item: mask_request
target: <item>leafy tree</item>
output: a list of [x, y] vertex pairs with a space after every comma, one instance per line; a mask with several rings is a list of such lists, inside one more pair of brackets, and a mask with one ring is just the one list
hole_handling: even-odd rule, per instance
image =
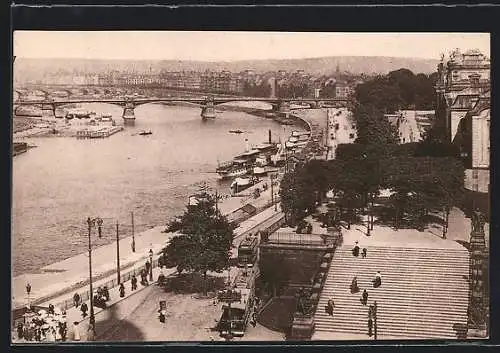
[[317, 198], [317, 191], [314, 187], [314, 176], [308, 173], [306, 168], [302, 166], [303, 167], [298, 167], [291, 173], [286, 173], [280, 184], [280, 191], [281, 205], [284, 212], [287, 223], [291, 226], [295, 226], [297, 222], [306, 216], [308, 211], [312, 211], [314, 209]]
[[373, 104], [380, 110], [385, 113], [391, 113], [401, 109], [406, 109], [413, 108], [423, 110], [430, 110], [434, 109], [435, 99], [434, 85], [438, 75], [435, 73], [429, 76], [422, 73], [415, 75], [408, 69], [400, 69], [391, 72], [385, 76], [378, 76], [364, 82], [356, 87], [356, 98], [362, 105], [369, 104]]
[[[215, 201], [212, 196], [205, 193], [200, 195], [197, 204], [193, 204], [188, 206], [184, 214], [177, 220], [171, 223], [169, 229], [177, 229], [181, 234], [173, 237], [169, 243], [163, 250], [164, 257], [170, 266], [176, 266], [179, 273], [183, 271], [195, 271], [202, 274], [206, 284], [207, 274], [208, 271], [221, 272], [228, 267], [229, 260], [235, 226], [227, 221], [227, 220], [220, 212], [215, 209]], [[206, 296], [206, 285], [203, 292]]]
[[384, 160], [383, 168], [387, 170], [385, 183], [394, 193], [389, 199], [395, 211], [395, 225], [397, 229], [400, 221], [405, 214], [421, 228], [423, 227], [422, 218], [430, 211], [444, 212], [445, 226], [447, 228], [448, 217], [451, 207], [462, 202], [463, 194], [464, 167], [457, 159], [449, 157], [422, 157], [400, 156]]
[[397, 143], [398, 140], [397, 135], [397, 131], [395, 127], [389, 123], [387, 119], [379, 109], [374, 104], [364, 104], [357, 106], [353, 112], [353, 118], [356, 124], [357, 132], [357, 138], [355, 142], [366, 145], [375, 145], [382, 147]]

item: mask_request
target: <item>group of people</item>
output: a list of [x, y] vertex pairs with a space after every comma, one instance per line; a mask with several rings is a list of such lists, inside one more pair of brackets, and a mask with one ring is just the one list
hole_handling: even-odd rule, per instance
[[[376, 300], [374, 304], [369, 306], [368, 317], [368, 335], [371, 337], [373, 333], [374, 318], [376, 317]], [[372, 279], [373, 288], [377, 288], [381, 286], [382, 282], [382, 277], [380, 271], [377, 271], [373, 280]], [[354, 277], [351, 283], [351, 293], [356, 293], [360, 291], [357, 281], [357, 277]], [[365, 288], [360, 299], [361, 305], [367, 306], [369, 294]], [[353, 256], [358, 257], [360, 249], [357, 240], [353, 249], [352, 250]], [[366, 258], [367, 251], [366, 248], [363, 248], [362, 255], [363, 258]]]
[[[376, 309], [373, 308], [377, 306], [370, 305], [369, 309], [368, 326], [368, 333], [370, 337], [372, 335], [373, 321], [375, 314]], [[373, 288], [377, 288], [381, 286], [382, 282], [382, 277], [380, 271], [377, 271], [373, 280], [372, 279]], [[360, 290], [356, 275], [352, 280], [350, 287], [350, 290], [352, 294], [358, 293]], [[325, 308], [325, 312], [332, 316], [333, 316], [333, 313], [335, 305], [333, 299], [329, 299]], [[368, 291], [364, 289], [361, 296], [360, 301], [362, 305], [367, 305], [369, 296]], [[359, 245], [357, 240], [352, 250], [352, 255], [356, 257], [360, 256], [360, 249]], [[367, 249], [363, 248], [361, 252], [362, 259], [367, 257]]]
[[67, 341], [67, 331], [66, 312], [50, 305], [48, 310], [40, 309], [38, 313], [34, 313], [32, 308], [28, 306], [26, 313], [24, 314], [25, 320], [24, 322], [18, 322], [16, 327], [17, 337], [20, 340], [43, 342], [50, 342]]

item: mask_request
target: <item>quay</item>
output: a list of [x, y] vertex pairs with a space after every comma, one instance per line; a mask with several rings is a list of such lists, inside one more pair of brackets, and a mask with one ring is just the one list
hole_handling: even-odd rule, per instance
[[[19, 309], [30, 303], [34, 305], [49, 304], [61, 304], [65, 306], [72, 301], [72, 297], [75, 291], [88, 291], [88, 253], [86, 252], [41, 268], [40, 273], [20, 275], [12, 279], [12, 309]], [[143, 266], [148, 257], [148, 252], [150, 248], [155, 253], [153, 261], [155, 266], [157, 256], [167, 244], [173, 233], [162, 233], [166, 226], [157, 226], [139, 234], [135, 234], [136, 252], [132, 252], [131, 245], [132, 237], [125, 237], [119, 240], [120, 252], [120, 269], [122, 278], [127, 273]], [[274, 216], [275, 211], [262, 212], [272, 207], [270, 189], [262, 192], [258, 198], [249, 197], [231, 197], [220, 202], [218, 206], [221, 213], [238, 222], [241, 226], [235, 231], [238, 237], [242, 229], [255, 228], [258, 224], [259, 217], [268, 217], [261, 221], [265, 221], [270, 217]], [[106, 245], [94, 248], [92, 252], [93, 272], [93, 280], [97, 283], [101, 280], [116, 278], [116, 259], [110, 260], [109, 254], [116, 252], [116, 241]], [[25, 287], [28, 282], [33, 288], [28, 298]], [[262, 187], [262, 183], [269, 182], [266, 177], [259, 183], [251, 187], [253, 188]], [[242, 210], [251, 208], [253, 212], [246, 212]], [[89, 297], [85, 293], [82, 298]]]

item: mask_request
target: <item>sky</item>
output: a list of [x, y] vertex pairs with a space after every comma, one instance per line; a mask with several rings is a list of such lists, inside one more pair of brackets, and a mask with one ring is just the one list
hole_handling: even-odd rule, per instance
[[470, 49], [478, 49], [486, 56], [490, 57], [490, 33], [336, 33], [314, 32], [220, 32], [144, 31], [77, 31], [73, 32], [53, 31], [15, 31], [14, 36], [14, 55], [23, 58], [70, 58], [148, 60], [188, 60], [211, 61], [231, 61], [259, 59], [285, 59], [336, 56], [387, 56], [432, 59], [439, 59], [443, 52], [446, 56], [453, 48], [459, 48], [463, 51]]

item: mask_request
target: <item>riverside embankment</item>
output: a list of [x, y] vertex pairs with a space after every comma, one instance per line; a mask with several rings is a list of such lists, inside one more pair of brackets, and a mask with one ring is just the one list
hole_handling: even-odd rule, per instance
[[[29, 303], [47, 304], [51, 302], [55, 304], [71, 302], [71, 297], [76, 290], [85, 290], [88, 283], [88, 256], [86, 252], [49, 265], [41, 266], [39, 273], [24, 274], [13, 278], [12, 289], [12, 307], [19, 307]], [[142, 266], [148, 257], [149, 248], [156, 254], [161, 251], [172, 235], [162, 233], [163, 226], [153, 227], [146, 231], [140, 232], [135, 236], [136, 246], [136, 253], [131, 252], [131, 237], [122, 238], [119, 242], [120, 250], [120, 269], [123, 275]], [[230, 197], [221, 201], [218, 206], [222, 213], [244, 222], [248, 218], [257, 216], [270, 205], [271, 195], [271, 187], [263, 192], [262, 183], [267, 182], [269, 186], [269, 180], [264, 179], [261, 183], [241, 192], [237, 197]], [[116, 243], [96, 247], [93, 251], [93, 279], [100, 283], [116, 276]], [[317, 119], [321, 120], [322, 114], [312, 113], [311, 117], [299, 113], [299, 119], [307, 119], [309, 124]], [[253, 189], [259, 187], [262, 192], [258, 198], [253, 197]], [[26, 293], [25, 286], [29, 282], [32, 288], [29, 299]], [[247, 204], [252, 206], [248, 212]]]
[[[43, 267], [41, 273], [31, 274], [25, 274], [13, 278], [12, 289], [12, 308], [18, 308], [29, 304], [41, 304], [55, 301], [59, 303], [70, 300], [74, 292], [80, 290], [88, 284], [88, 253], [83, 253]], [[149, 256], [149, 250], [152, 249], [155, 257], [175, 234], [169, 233], [162, 233], [166, 226], [158, 226], [135, 235], [136, 252], [132, 252], [132, 237], [126, 237], [119, 240], [120, 256], [120, 271], [125, 273], [143, 265]], [[230, 219], [237, 219], [241, 222], [245, 222], [250, 218], [258, 215], [271, 206], [271, 189], [263, 190], [263, 183], [270, 183], [269, 178], [263, 178], [261, 182], [237, 194], [233, 197], [226, 198], [218, 203], [219, 210]], [[93, 279], [97, 281], [104, 280], [109, 277], [116, 276], [117, 271], [116, 258], [116, 243], [113, 243], [94, 248], [92, 254]], [[261, 191], [260, 196], [255, 198], [252, 191], [258, 187]], [[31, 292], [29, 298], [25, 289], [28, 282], [31, 286]], [[253, 225], [251, 221], [248, 226]]]

